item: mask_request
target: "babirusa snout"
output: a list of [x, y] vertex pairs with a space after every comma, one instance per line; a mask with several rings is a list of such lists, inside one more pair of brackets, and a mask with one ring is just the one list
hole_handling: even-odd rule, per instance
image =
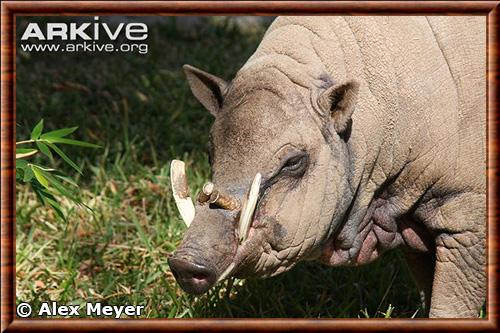
[[[244, 202], [241, 206], [239, 199], [225, 194], [221, 191], [218, 191], [213, 183], [206, 183], [197, 199], [199, 203], [195, 220], [184, 236], [183, 242], [169, 259], [169, 264], [174, 275], [184, 290], [190, 293], [199, 294], [205, 292], [216, 283], [232, 275], [238, 264], [235, 257], [239, 247], [247, 238], [259, 196], [262, 177], [257, 172], [245, 196], [240, 200]], [[184, 164], [180, 161], [176, 161], [172, 166], [172, 186], [176, 200], [181, 199], [179, 209], [183, 215], [182, 205], [186, 205], [185, 200], [189, 199], [187, 188], [183, 188], [176, 182], [185, 177]], [[223, 210], [232, 210], [237, 212], [229, 214]], [[215, 209], [206, 203], [225, 209]], [[238, 225], [233, 220], [239, 215]], [[188, 184], [183, 181], [181, 184]]]
[[207, 203], [212, 204], [220, 208], [227, 210], [237, 210], [240, 208], [240, 204], [239, 200], [235, 198], [223, 193], [215, 188], [214, 184], [208, 181], [203, 187], [201, 191], [198, 196], [198, 202], [201, 204], [205, 204]]
[[185, 224], [189, 227], [195, 215], [195, 208], [193, 203], [189, 194], [189, 190], [185, 170], [185, 162], [178, 160], [172, 160], [171, 165], [170, 171], [171, 185], [175, 202], [183, 220]]
[[[254, 178], [246, 197], [244, 198], [244, 202], [240, 214], [238, 234], [240, 243], [246, 239], [251, 223], [258, 199], [261, 182], [262, 177], [260, 173], [257, 173]], [[239, 210], [241, 205], [238, 199], [225, 194], [215, 189], [215, 185], [211, 182], [206, 182], [198, 196], [198, 202], [203, 205], [207, 203], [212, 204], [220, 208], [227, 210]]]
[[[256, 207], [259, 196], [261, 182], [262, 178], [260, 173], [257, 173], [254, 178], [250, 188], [244, 201], [240, 216], [238, 232], [239, 236], [239, 244], [243, 243], [247, 239], [248, 234]], [[218, 281], [221, 281], [228, 277], [233, 271], [236, 263], [232, 262], [221, 275], [218, 279]]]

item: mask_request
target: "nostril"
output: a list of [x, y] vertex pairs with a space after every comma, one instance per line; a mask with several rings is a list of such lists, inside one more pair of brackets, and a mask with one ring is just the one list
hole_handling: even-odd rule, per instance
[[207, 291], [216, 281], [216, 276], [215, 272], [204, 265], [191, 262], [187, 260], [173, 257], [170, 257], [168, 261], [172, 272], [177, 281], [186, 292], [194, 294], [201, 294]]
[[206, 280], [208, 279], [208, 275], [202, 274], [195, 274], [197, 275], [193, 275], [193, 279], [198, 280]]

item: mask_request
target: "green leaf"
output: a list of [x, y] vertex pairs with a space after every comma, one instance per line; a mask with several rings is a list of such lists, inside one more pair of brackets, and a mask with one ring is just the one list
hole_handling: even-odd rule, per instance
[[62, 180], [75, 187], [79, 187], [77, 183], [72, 180], [71, 178], [61, 175], [55, 174], [54, 176]]
[[45, 133], [40, 136], [41, 139], [52, 138], [60, 138], [68, 135], [74, 132], [79, 127], [73, 127], [69, 128], [65, 128], [57, 130], [51, 131]]
[[53, 156], [50, 150], [47, 146], [47, 145], [39, 141], [36, 141], [36, 144], [39, 149], [41, 152], [52, 160], [53, 158]]
[[51, 195], [49, 196], [45, 196], [45, 199], [48, 204], [53, 208], [58, 216], [66, 222], [66, 217], [65, 217], [61, 207], [55, 198]]
[[56, 171], [55, 169], [51, 168], [44, 167], [33, 163], [31, 163], [29, 164], [33, 167], [35, 167], [44, 171], [47, 171], [52, 172]]
[[52, 137], [43, 139], [51, 143], [57, 143], [66, 144], [84, 147], [93, 148], [101, 148], [101, 146], [81, 141], [71, 139], [55, 137]]
[[47, 145], [54, 151], [67, 163], [75, 169], [78, 173], [82, 174], [82, 172], [80, 168], [59, 148], [54, 144], [47, 142]]
[[16, 154], [20, 154], [29, 153], [33, 151], [37, 151], [37, 149], [31, 148], [16, 148]]
[[[48, 190], [44, 188], [37, 182], [31, 182], [32, 187], [40, 202], [44, 205], [50, 205], [55, 211], [57, 215], [65, 221], [66, 221], [66, 219], [62, 210], [57, 200], [52, 193]], [[38, 167], [34, 166], [33, 170], [38, 169], [36, 168]]]
[[26, 160], [22, 159], [17, 159], [16, 162], [16, 169], [20, 169], [24, 170], [27, 167], [28, 163]]
[[60, 206], [57, 201], [56, 201], [49, 198], [46, 199], [50, 206], [54, 209], [56, 213], [63, 221], [67, 222], [66, 218]]
[[34, 173], [31, 167], [26, 167], [28, 168], [24, 169], [24, 176], [23, 181], [26, 182], [30, 182], [34, 176]]
[[80, 203], [80, 200], [79, 200], [72, 194], [68, 188], [67, 188], [58, 180], [48, 172], [41, 170], [44, 176], [49, 182], [60, 194], [77, 203]]
[[24, 177], [26, 173], [26, 169], [30, 169], [26, 166], [28, 166], [28, 162], [26, 160], [22, 159], [17, 159], [16, 162], [16, 182], [22, 182]]
[[31, 140], [35, 140], [39, 139], [40, 136], [42, 132], [43, 128], [43, 118], [33, 129], [31, 133]]
[[32, 187], [39, 201], [44, 205], [46, 204], [45, 200], [45, 196], [43, 190], [42, 192], [42, 187], [40, 187], [39, 183], [35, 182], [31, 182]]
[[31, 156], [37, 153], [38, 151], [37, 149], [29, 148], [16, 148], [16, 160], [19, 159]]
[[32, 168], [31, 168], [33, 172], [35, 177], [41, 185], [48, 189], [48, 185], [49, 185], [48, 181], [44, 176], [41, 169], [37, 168], [36, 166], [32, 166]]

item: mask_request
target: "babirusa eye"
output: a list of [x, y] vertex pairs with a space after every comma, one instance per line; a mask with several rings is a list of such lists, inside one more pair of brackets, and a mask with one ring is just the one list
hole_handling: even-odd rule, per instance
[[281, 169], [280, 173], [286, 173], [294, 175], [299, 175], [304, 172], [307, 166], [308, 157], [307, 154], [300, 154], [289, 158], [284, 164]]
[[287, 161], [284, 166], [284, 168], [289, 169], [294, 169], [299, 168], [302, 162], [302, 157], [304, 156], [296, 156], [287, 160]]

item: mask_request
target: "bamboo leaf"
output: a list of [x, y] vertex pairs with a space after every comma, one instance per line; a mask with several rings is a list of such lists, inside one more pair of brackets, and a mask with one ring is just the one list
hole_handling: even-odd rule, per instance
[[33, 179], [34, 175], [34, 173], [31, 167], [28, 167], [24, 169], [24, 176], [23, 181], [27, 183], [28, 182], [29, 182]]
[[32, 148], [16, 148], [16, 154], [21, 154], [28, 153], [37, 149]]
[[[66, 221], [66, 219], [63, 212], [61, 207], [52, 193], [46, 189], [40, 186], [40, 184], [36, 182], [31, 182], [32, 187], [40, 202], [44, 205], [49, 205], [55, 210], [56, 214], [60, 217], [65, 221]], [[35, 168], [36, 170], [36, 165]]]
[[61, 138], [70, 134], [74, 132], [79, 127], [73, 127], [69, 128], [65, 128], [57, 130], [51, 131], [45, 133], [40, 136], [40, 139], [53, 138]]
[[41, 152], [52, 160], [53, 158], [53, 156], [50, 150], [47, 146], [47, 145], [40, 141], [36, 141], [36, 144], [39, 149]]
[[16, 181], [23, 181], [24, 176], [25, 176], [28, 163], [26, 160], [22, 159], [17, 159], [16, 162]]
[[54, 174], [54, 176], [62, 180], [75, 187], [79, 187], [77, 183], [75, 182], [70, 178], [62, 175], [56, 174]]
[[44, 167], [33, 163], [30, 163], [30, 165], [35, 167], [44, 171], [52, 172], [56, 171], [55, 169], [51, 168]]
[[33, 172], [35, 177], [42, 186], [48, 189], [49, 188], [49, 184], [47, 179], [44, 176], [42, 172], [43, 171], [39, 169], [35, 166], [31, 166], [33, 167], [31, 168]]
[[51, 143], [58, 143], [72, 145], [84, 147], [93, 148], [101, 148], [101, 146], [95, 144], [87, 143], [87, 142], [70, 139], [57, 137], [52, 137], [43, 139]]
[[58, 147], [54, 144], [47, 142], [47, 145], [54, 151], [67, 163], [72, 167], [79, 173], [82, 174], [82, 172], [80, 168]]
[[38, 151], [37, 149], [29, 148], [16, 148], [16, 160], [19, 159], [31, 156], [36, 154]]
[[31, 133], [31, 140], [35, 140], [39, 139], [40, 136], [42, 132], [43, 128], [43, 119], [38, 122], [38, 123], [33, 129]]
[[28, 162], [26, 160], [22, 159], [17, 159], [16, 162], [16, 169], [20, 169], [24, 170], [27, 166]]
[[69, 189], [65, 187], [62, 183], [49, 173], [45, 171], [42, 171], [42, 172], [44, 176], [55, 189], [62, 195], [70, 199], [76, 203], [80, 203], [80, 200], [79, 200], [75, 197], [73, 193], [71, 193]]
[[58, 216], [66, 222], [66, 218], [63, 212], [61, 207], [58, 202], [54, 199], [47, 197], [45, 198], [48, 203], [55, 211]]
[[40, 195], [42, 199], [43, 200], [41, 200], [44, 205], [46, 204], [46, 198], [49, 198], [53, 200], [57, 200], [56, 199], [52, 193], [47, 189], [40, 185], [40, 183], [36, 182], [31, 182], [32, 188], [37, 191], [38, 191], [38, 195]]
[[39, 184], [35, 182], [31, 182], [32, 187], [39, 201], [44, 205], [46, 204], [45, 199], [44, 193], [42, 192], [42, 188]]

